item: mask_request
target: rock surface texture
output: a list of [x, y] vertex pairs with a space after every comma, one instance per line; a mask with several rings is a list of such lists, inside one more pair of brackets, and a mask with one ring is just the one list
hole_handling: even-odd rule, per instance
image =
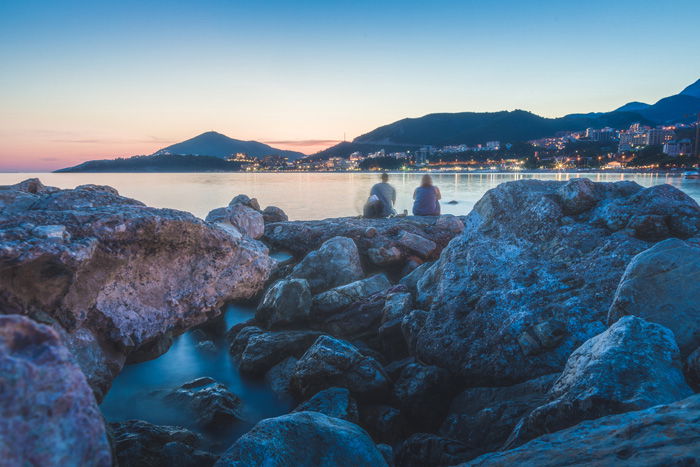
[[[696, 202], [682, 192], [668, 185], [644, 188], [632, 182], [594, 183], [587, 179], [574, 179], [567, 182], [524, 180], [502, 184], [486, 193], [466, 219], [464, 232], [451, 242], [418, 282], [419, 308], [430, 308], [423, 325], [406, 323], [406, 329], [419, 329], [416, 339], [416, 355], [426, 363], [444, 366], [469, 385], [508, 385], [562, 370], [570, 354], [581, 344], [605, 329], [607, 313], [619, 281], [629, 261], [665, 235], [686, 238], [697, 234], [700, 223], [700, 209]], [[661, 216], [668, 230], [662, 235], [652, 236], [635, 228], [632, 221], [646, 216]]]
[[35, 465], [40, 466], [79, 465], [108, 466], [112, 464], [110, 449], [101, 415], [93, 394], [78, 366], [73, 363], [70, 353], [61, 342], [59, 335], [48, 326], [39, 324], [25, 317], [17, 315], [0, 316], [0, 463], [4, 465]]
[[149, 208], [137, 201], [119, 196], [113, 188], [92, 186], [68, 190], [48, 188], [36, 181], [3, 188], [0, 193], [0, 305], [5, 313], [23, 314], [59, 328], [97, 395], [100, 399], [130, 352], [153, 343], [168, 333], [181, 331], [215, 316], [225, 301], [251, 298], [261, 290], [273, 266], [266, 247], [230, 226], [223, 228], [202, 221], [187, 213], [173, 210]]

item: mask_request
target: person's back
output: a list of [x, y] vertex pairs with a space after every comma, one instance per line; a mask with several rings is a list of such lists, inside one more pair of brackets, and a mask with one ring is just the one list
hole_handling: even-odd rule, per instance
[[394, 214], [393, 204], [395, 203], [396, 197], [396, 191], [388, 182], [388, 176], [385, 172], [382, 176], [382, 182], [375, 184], [370, 191], [370, 196], [376, 196], [379, 200], [381, 204], [381, 212], [377, 215], [380, 217], [387, 217]]
[[441, 195], [439, 189], [432, 185], [432, 178], [427, 174], [423, 179], [422, 185], [417, 188], [414, 193], [414, 197], [413, 214], [420, 216], [435, 216], [440, 215], [440, 207], [439, 200], [441, 199]]

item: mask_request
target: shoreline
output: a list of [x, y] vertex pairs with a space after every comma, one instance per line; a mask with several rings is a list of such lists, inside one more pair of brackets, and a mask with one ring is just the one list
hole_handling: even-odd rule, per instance
[[[547, 174], [559, 174], [564, 175], [575, 174], [658, 174], [683, 176], [685, 172], [697, 170], [695, 169], [660, 170], [640, 169], [616, 170], [590, 169], [575, 170], [543, 170], [499, 170], [495, 171], [489, 170], [470, 170], [466, 171], [450, 170], [410, 170], [402, 171], [390, 170], [386, 172], [393, 175], [410, 174], [495, 174], [520, 174], [524, 175]], [[211, 174], [215, 173], [228, 174], [322, 174], [337, 173], [360, 174], [376, 174], [382, 172], [381, 170], [371, 171], [357, 171], [335, 170], [313, 171], [277, 170], [264, 171], [138, 171], [75, 171], [71, 172], [57, 171], [16, 171], [0, 172], [0, 174], [78, 174]]]

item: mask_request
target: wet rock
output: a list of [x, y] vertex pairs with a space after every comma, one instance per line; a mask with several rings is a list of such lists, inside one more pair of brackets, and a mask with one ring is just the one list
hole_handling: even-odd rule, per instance
[[292, 379], [292, 387], [298, 396], [306, 398], [324, 389], [335, 386], [347, 388], [359, 401], [379, 399], [388, 394], [389, 381], [382, 367], [377, 361], [360, 353], [355, 347], [344, 341], [327, 336], [321, 336], [315, 342], [298, 361]]
[[612, 465], [649, 466], [672, 465], [677, 466], [694, 465], [700, 455], [700, 395], [696, 395], [668, 405], [661, 405], [640, 411], [610, 416], [583, 422], [573, 427], [540, 437], [512, 450], [487, 454], [461, 466], [494, 466], [535, 465], [541, 467], [551, 467], [567, 465]]
[[239, 364], [239, 368], [242, 373], [256, 375], [263, 375], [275, 365], [290, 356], [299, 357], [314, 343], [321, 333], [313, 331], [277, 331], [273, 332], [254, 333], [248, 338], [246, 346], [240, 355], [233, 355]]
[[454, 385], [448, 372], [442, 368], [415, 363], [411, 363], [404, 367], [394, 385], [393, 392], [401, 410], [406, 413], [414, 426], [418, 427], [418, 431], [433, 431], [437, 429], [444, 419], [455, 391]]
[[256, 318], [262, 322], [268, 327], [276, 327], [294, 324], [303, 324], [308, 320], [311, 304], [311, 294], [308, 283], [305, 279], [289, 279], [278, 281], [270, 287], [259, 304], [256, 311]]
[[357, 424], [359, 420], [358, 409], [356, 401], [352, 398], [348, 389], [334, 387], [319, 392], [312, 397], [295, 408], [293, 412], [302, 412], [306, 411], [319, 412], [331, 417], [339, 418]]
[[379, 443], [385, 443], [393, 445], [405, 438], [408, 422], [398, 409], [390, 406], [381, 405], [366, 405], [362, 406], [360, 412], [361, 426], [366, 429], [374, 440]]
[[518, 424], [506, 445], [512, 447], [542, 434], [559, 430], [573, 425], [581, 421], [612, 414], [643, 409], [651, 406], [673, 402], [690, 395], [692, 391], [686, 384], [682, 373], [679, 352], [671, 331], [664, 327], [632, 316], [628, 316], [621, 319], [603, 333], [588, 340], [571, 355], [563, 372], [549, 390], [547, 403], [533, 410]]
[[197, 424], [206, 429], [219, 429], [247, 419], [244, 409], [242, 400], [237, 396], [229, 391], [224, 385], [208, 377], [202, 377], [184, 384], [176, 389], [163, 394], [164, 400], [175, 405], [178, 409], [186, 411], [193, 416]]
[[262, 213], [264, 222], [266, 224], [278, 222], [284, 222], [288, 221], [288, 217], [284, 211], [280, 208], [275, 206], [269, 206], [264, 209]]
[[403, 231], [399, 235], [397, 241], [399, 244], [416, 253], [423, 258], [428, 258], [437, 249], [437, 244], [433, 241], [419, 235]]
[[474, 458], [484, 453], [498, 450], [505, 442], [521, 418], [532, 410], [547, 402], [547, 394], [558, 374], [543, 376], [514, 386], [471, 388], [464, 391], [453, 399], [446, 417], [439, 431], [440, 436], [459, 441], [469, 448], [469, 458]]
[[[204, 322], [220, 313], [221, 306], [227, 301], [253, 298], [262, 289], [274, 263], [263, 244], [244, 236], [232, 236], [230, 232], [202, 221], [187, 213], [168, 209], [149, 208], [137, 201], [119, 196], [115, 190], [102, 189], [50, 190], [38, 188], [29, 182], [28, 187], [36, 193], [0, 189], [3, 194], [15, 193], [33, 199], [32, 203], [7, 204], [0, 213], [0, 302], [5, 312], [31, 316], [61, 328], [68, 348], [81, 350], [76, 357], [98, 399], [103, 396], [128, 355], [172, 332], [177, 333]], [[61, 240], [35, 235], [36, 226], [62, 226]]]
[[543, 375], [561, 371], [571, 353], [584, 342], [604, 330], [608, 309], [626, 265], [634, 256], [650, 247], [651, 242], [636, 237], [625, 229], [633, 215], [666, 215], [670, 226], [675, 218], [679, 227], [670, 228], [670, 234], [681, 236], [697, 231], [700, 209], [690, 197], [670, 186], [643, 188], [633, 183], [603, 183], [522, 180], [502, 184], [486, 193], [466, 219], [464, 232], [451, 241], [438, 260], [424, 272], [417, 284], [417, 303], [419, 308], [430, 309], [423, 326], [413, 322], [417, 331], [415, 355], [427, 364], [444, 365], [451, 373], [470, 385], [489, 386], [512, 385]]
[[628, 266], [620, 282], [608, 315], [608, 322], [612, 323], [625, 315], [635, 315], [649, 321], [658, 323], [672, 330], [683, 355], [687, 355], [700, 345], [700, 279], [700, 248], [694, 247], [679, 239], [669, 239], [659, 243], [634, 257]]
[[270, 386], [272, 390], [277, 396], [282, 397], [291, 396], [291, 378], [296, 366], [298, 359], [293, 357], [289, 357], [271, 368], [265, 375], [265, 380]]
[[327, 317], [359, 300], [385, 290], [391, 286], [390, 280], [383, 274], [377, 274], [367, 278], [334, 288], [313, 297], [311, 315], [311, 319], [315, 321], [322, 320]]
[[175, 466], [182, 467], [195, 465], [205, 467], [213, 465], [217, 461], [217, 456], [209, 452], [201, 436], [189, 430], [179, 427], [154, 425], [141, 420], [128, 420], [130, 421], [109, 423], [109, 427], [115, 450], [117, 463], [121, 467], [168, 467]]
[[225, 208], [218, 208], [210, 212], [206, 218], [206, 222], [229, 224], [235, 228], [244, 235], [254, 239], [260, 238], [264, 233], [264, 224], [263, 215], [256, 210], [242, 203], [234, 203]]
[[293, 269], [289, 277], [294, 278], [306, 279], [312, 292], [316, 293], [325, 290], [344, 285], [360, 279], [364, 276], [357, 247], [352, 239], [341, 237], [335, 237], [324, 242], [319, 249], [311, 252], [298, 264]]
[[0, 427], [0, 463], [7, 465], [85, 465], [110, 466], [112, 461], [102, 416], [84, 376], [61, 341], [59, 335], [49, 327], [17, 315], [0, 315]]
[[344, 420], [327, 416], [317, 412], [298, 412], [279, 417], [262, 420], [250, 431], [233, 444], [222, 456], [216, 465], [221, 466], [285, 465], [294, 466], [317, 465], [328, 465], [368, 467], [386, 466], [385, 460], [365, 431], [356, 425]]
[[396, 465], [406, 467], [445, 466], [451, 466], [470, 459], [470, 452], [468, 448], [458, 441], [444, 438], [434, 434], [426, 433], [418, 433], [413, 435], [403, 442], [399, 447], [395, 457]]
[[242, 327], [238, 328], [234, 326], [227, 334], [227, 338], [230, 342], [229, 353], [236, 358], [240, 358], [240, 356], [243, 352], [248, 344], [249, 339], [254, 335], [261, 334], [265, 332], [264, 330], [257, 326], [245, 322]]

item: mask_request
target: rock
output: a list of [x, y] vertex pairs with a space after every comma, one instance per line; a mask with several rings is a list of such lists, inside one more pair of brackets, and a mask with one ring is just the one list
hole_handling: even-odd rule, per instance
[[[164, 354], [171, 346], [174, 340], [173, 332], [167, 332], [143, 345], [129, 354], [126, 363], [129, 364], [139, 363], [154, 359]], [[73, 347], [70, 347], [71, 351], [75, 352]], [[74, 342], [75, 338], [70, 340]]]
[[365, 431], [350, 422], [315, 412], [298, 412], [278, 417], [262, 420], [250, 431], [244, 435], [229, 448], [217, 462], [216, 466], [312, 466], [346, 466], [369, 467], [386, 466], [385, 460]]
[[14, 185], [10, 185], [0, 186], [0, 191], [9, 191], [33, 194], [43, 194], [52, 193], [58, 191], [58, 188], [44, 186], [38, 178], [30, 178], [18, 183]]
[[80, 185], [75, 188], [77, 190], [105, 192], [115, 195], [119, 195], [119, 191], [114, 188], [109, 186], [103, 185], [87, 184], [83, 184], [85, 185]]
[[584, 342], [604, 330], [608, 310], [626, 265], [633, 257], [651, 246], [649, 241], [637, 238], [626, 226], [633, 215], [665, 215], [672, 235], [684, 238], [697, 231], [700, 209], [690, 197], [670, 186], [644, 188], [629, 182], [603, 183], [520, 180], [502, 184], [486, 193], [466, 218], [464, 232], [452, 240], [434, 264], [427, 269], [417, 283], [417, 307], [428, 310], [424, 325], [414, 321], [413, 329], [417, 330], [415, 354], [424, 363], [443, 366], [460, 380], [472, 386], [508, 386], [540, 376], [561, 371], [571, 353]]
[[[236, 237], [216, 226], [204, 222], [187, 213], [168, 209], [149, 208], [137, 201], [119, 196], [109, 189], [48, 190], [35, 187], [36, 193], [8, 190], [0, 192], [31, 197], [32, 203], [6, 204], [0, 213], [0, 303], [4, 313], [24, 314], [61, 329], [68, 349], [81, 349], [76, 357], [99, 401], [128, 355], [172, 332], [176, 334], [216, 316], [225, 302], [252, 298], [261, 291], [274, 264], [263, 244], [246, 237]], [[34, 235], [35, 226], [61, 226], [63, 241]]]
[[520, 421], [505, 446], [513, 447], [542, 434], [566, 428], [584, 420], [593, 419], [612, 414], [643, 409], [652, 406], [677, 401], [692, 394], [683, 377], [678, 349], [671, 331], [657, 324], [648, 322], [636, 317], [628, 316], [621, 319], [606, 331], [590, 339], [572, 353], [563, 372], [549, 390], [547, 403], [535, 409]]
[[476, 466], [474, 467], [528, 465], [543, 467], [551, 467], [569, 465], [628, 465], [633, 466], [694, 465], [700, 455], [700, 395], [696, 395], [672, 404], [653, 407], [645, 410], [610, 416], [583, 422], [573, 427], [540, 437], [512, 450], [487, 454], [461, 466]]
[[65, 241], [70, 240], [70, 234], [63, 225], [43, 225], [32, 228], [32, 234], [36, 237], [61, 241]]
[[293, 357], [288, 357], [271, 368], [265, 375], [265, 380], [270, 386], [273, 392], [280, 397], [286, 397], [291, 395], [291, 378], [296, 366], [298, 359]]
[[311, 294], [308, 283], [305, 279], [289, 279], [278, 281], [270, 287], [259, 304], [256, 311], [256, 318], [271, 328], [293, 324], [303, 324], [308, 320], [311, 304]]
[[408, 422], [398, 409], [385, 405], [362, 405], [360, 412], [361, 426], [366, 429], [371, 436], [376, 442], [394, 445], [404, 438], [407, 430]]
[[274, 206], [269, 206], [264, 209], [262, 213], [264, 222], [266, 224], [280, 222], [285, 222], [289, 220], [287, 215], [281, 208]]
[[411, 363], [404, 367], [394, 385], [393, 393], [401, 409], [410, 419], [413, 425], [421, 431], [433, 431], [438, 428], [444, 419], [455, 391], [451, 378], [448, 372], [442, 368], [415, 363]]
[[428, 319], [429, 313], [423, 310], [413, 310], [403, 318], [401, 325], [402, 333], [410, 354], [414, 355], [415, 353], [419, 335], [425, 324]]
[[433, 241], [419, 235], [403, 231], [399, 235], [397, 240], [399, 244], [418, 254], [420, 256], [427, 259], [437, 249], [437, 244]]
[[210, 211], [206, 218], [206, 222], [229, 224], [235, 228], [244, 235], [254, 239], [260, 238], [264, 233], [264, 219], [261, 213], [245, 204], [241, 203], [234, 203], [225, 208], [220, 208]]
[[239, 194], [230, 201], [229, 206], [230, 207], [237, 205], [243, 205], [248, 207], [256, 211], [260, 211], [260, 206], [256, 198], [251, 198], [244, 194]]
[[544, 404], [547, 399], [547, 393], [559, 374], [552, 374], [539, 377], [513, 386], [503, 387], [484, 387], [467, 389], [453, 399], [446, 417], [439, 431], [440, 436], [460, 441], [469, 449], [469, 460], [485, 453], [498, 450], [505, 442], [521, 418], [532, 410]]
[[401, 250], [394, 246], [386, 247], [382, 246], [377, 248], [371, 248], [367, 250], [367, 255], [372, 263], [378, 266], [387, 266], [401, 262], [404, 258]]
[[620, 282], [608, 315], [608, 322], [613, 323], [622, 316], [633, 315], [658, 323], [672, 330], [683, 355], [687, 355], [700, 345], [700, 280], [700, 248], [693, 247], [678, 239], [668, 239], [635, 256], [629, 264]]
[[112, 460], [102, 416], [84, 376], [61, 341], [59, 335], [49, 327], [17, 315], [1, 315], [0, 320], [0, 462], [6, 465], [82, 465], [111, 466]]
[[633, 231], [636, 237], [643, 239], [652, 241], [661, 240], [670, 236], [671, 234], [670, 230], [666, 222], [666, 217], [659, 215], [635, 215], [630, 218], [627, 227]]
[[363, 401], [380, 399], [388, 393], [389, 382], [383, 369], [377, 361], [360, 353], [355, 347], [344, 341], [327, 336], [320, 336], [299, 360], [292, 376], [292, 388], [299, 397], [306, 398], [324, 389], [335, 386], [346, 388], [359, 400]]
[[443, 215], [437, 218], [436, 227], [447, 230], [456, 234], [461, 233], [464, 229], [464, 224], [458, 217], [451, 215]]
[[311, 315], [311, 319], [315, 321], [322, 320], [327, 317], [359, 300], [388, 289], [392, 285], [385, 274], [377, 274], [367, 278], [334, 288], [313, 297]]
[[418, 283], [428, 269], [432, 266], [433, 262], [427, 262], [429, 263], [424, 263], [414, 269], [400, 280], [399, 284], [406, 286], [410, 290], [415, 291]]
[[700, 392], [700, 347], [699, 347], [689, 355], [686, 360], [684, 368], [684, 372], [688, 383], [696, 392]]
[[227, 334], [227, 338], [230, 342], [229, 353], [235, 357], [233, 358], [240, 358], [240, 356], [243, 352], [248, 344], [249, 339], [254, 335], [265, 333], [261, 328], [250, 323], [242, 323], [242, 327], [238, 328], [235, 325]]
[[191, 414], [198, 425], [206, 429], [220, 429], [240, 421], [244, 421], [248, 418], [244, 412], [243, 403], [239, 397], [232, 393], [223, 385], [208, 377], [202, 377], [184, 384], [174, 390], [164, 393], [164, 400]]
[[299, 357], [314, 343], [321, 333], [313, 331], [278, 331], [257, 333], [250, 336], [244, 349], [240, 356], [234, 355], [239, 364], [239, 368], [242, 373], [254, 375], [263, 375], [275, 365], [290, 356]]
[[408, 350], [402, 329], [403, 318], [410, 312], [413, 300], [411, 294], [407, 292], [397, 292], [388, 295], [386, 299], [382, 312], [382, 323], [378, 330], [378, 336], [382, 353], [392, 360], [403, 358], [408, 354]]
[[451, 466], [469, 459], [470, 453], [469, 449], [458, 441], [447, 439], [434, 434], [426, 433], [418, 433], [413, 435], [403, 442], [398, 449], [395, 459], [398, 466], [407, 467], [444, 466]]
[[393, 448], [386, 444], [377, 444], [376, 447], [383, 457], [389, 467], [394, 466], [394, 455]]
[[358, 409], [356, 401], [352, 398], [349, 391], [344, 388], [333, 387], [316, 393], [313, 397], [297, 406], [293, 412], [302, 412], [306, 411], [319, 412], [331, 417], [339, 418], [357, 424], [359, 421]]
[[207, 451], [204, 441], [198, 434], [180, 427], [154, 425], [141, 420], [129, 420], [124, 422], [115, 422], [109, 424], [112, 439], [118, 465], [122, 467], [151, 467], [190, 466], [194, 465], [206, 467], [211, 466], [216, 462], [217, 456]]
[[344, 285], [360, 279], [364, 276], [357, 248], [353, 240], [343, 237], [334, 237], [325, 242], [319, 249], [311, 252], [298, 264], [293, 269], [289, 277], [306, 279], [312, 292], [316, 293], [325, 290]]

